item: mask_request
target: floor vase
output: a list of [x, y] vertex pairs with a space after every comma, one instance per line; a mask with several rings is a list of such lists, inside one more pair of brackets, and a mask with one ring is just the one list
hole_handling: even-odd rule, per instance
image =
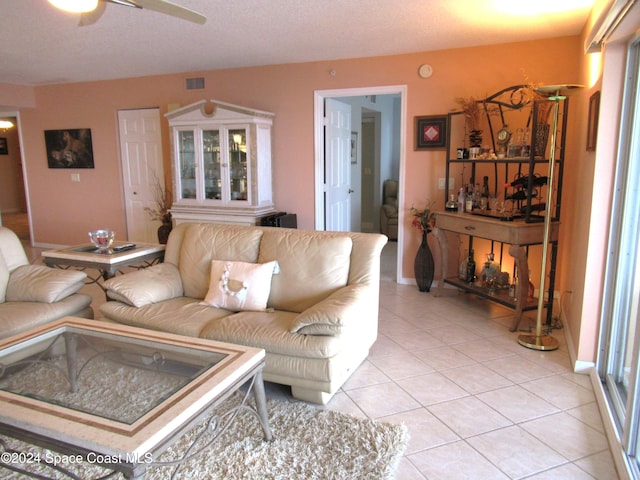
[[420, 291], [423, 292], [429, 292], [434, 278], [434, 261], [433, 256], [427, 241], [427, 232], [423, 232], [422, 241], [415, 258], [414, 265], [414, 271], [416, 282]]
[[168, 238], [172, 230], [172, 218], [170, 212], [162, 218], [162, 223], [159, 227], [157, 232], [158, 240], [159, 244], [167, 244]]

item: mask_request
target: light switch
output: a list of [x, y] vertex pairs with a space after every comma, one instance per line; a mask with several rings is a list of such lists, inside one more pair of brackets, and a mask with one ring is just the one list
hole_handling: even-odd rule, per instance
[[80, 182], [80, 174], [78, 173], [73, 173], [69, 175], [71, 176], [70, 177], [72, 182]]

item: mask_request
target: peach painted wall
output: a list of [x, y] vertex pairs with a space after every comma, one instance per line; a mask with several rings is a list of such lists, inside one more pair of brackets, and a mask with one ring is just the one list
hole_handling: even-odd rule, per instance
[[[403, 212], [433, 197], [442, 208], [443, 192], [437, 189], [437, 180], [445, 174], [444, 151], [413, 151], [413, 120], [414, 116], [444, 114], [456, 108], [454, 98], [472, 96], [479, 98], [510, 85], [531, 82], [547, 84], [581, 82], [581, 41], [580, 37], [564, 37], [550, 40], [372, 58], [224, 70], [110, 81], [34, 87], [36, 108], [21, 109], [23, 144], [29, 185], [34, 241], [39, 244], [64, 245], [86, 241], [86, 231], [99, 227], [108, 227], [124, 233], [125, 224], [116, 118], [118, 109], [158, 107], [163, 115], [171, 103], [185, 105], [203, 98], [214, 98], [275, 113], [273, 151], [274, 195], [277, 209], [297, 212], [300, 228], [314, 228], [314, 161], [313, 94], [315, 90], [341, 89], [388, 85], [407, 85], [406, 154]], [[566, 272], [575, 272], [575, 266], [583, 262], [587, 248], [583, 228], [585, 212], [572, 217], [576, 205], [588, 191], [578, 186], [589, 182], [591, 172], [579, 157], [567, 157], [560, 250], [559, 286], [561, 290], [572, 290], [571, 307], [582, 287], [580, 277]], [[47, 168], [43, 130], [91, 127], [96, 168], [84, 170], [56, 170]], [[410, 226], [411, 217], [405, 215], [402, 271], [400, 277], [412, 278], [412, 261], [419, 239]], [[579, 137], [584, 129], [575, 119], [580, 117], [579, 102], [572, 104], [572, 123], [568, 133], [569, 151], [582, 142]], [[203, 75], [206, 89], [198, 91], [185, 91], [184, 78]], [[416, 69], [424, 62], [432, 65], [434, 73], [430, 79], [420, 79]], [[580, 310], [572, 309], [567, 315], [577, 313], [571, 329], [577, 345], [580, 332]], [[169, 144], [167, 123], [163, 120], [164, 153], [167, 173], [169, 169]], [[69, 173], [80, 173], [81, 183], [71, 182]]]
[[[437, 189], [437, 180], [445, 174], [445, 151], [413, 151], [413, 120], [414, 116], [444, 114], [456, 108], [454, 98], [472, 96], [479, 98], [510, 85], [530, 82], [546, 84], [569, 83], [586, 83], [587, 68], [580, 37], [564, 37], [547, 40], [383, 57], [199, 72], [111, 81], [34, 87], [35, 108], [21, 108], [22, 132], [35, 242], [40, 244], [63, 245], [85, 242], [87, 230], [102, 226], [125, 232], [125, 224], [116, 118], [117, 110], [158, 107], [163, 115], [171, 104], [185, 105], [203, 98], [213, 98], [275, 113], [273, 151], [274, 195], [277, 209], [297, 212], [300, 228], [314, 228], [314, 154], [313, 95], [315, 90], [342, 89], [394, 85], [407, 85], [406, 152], [405, 176], [401, 179], [405, 194], [402, 208], [405, 213], [412, 204], [421, 205], [428, 198], [436, 199], [441, 209], [443, 192]], [[589, 206], [594, 174], [593, 154], [584, 152], [587, 105], [590, 89], [578, 94], [571, 102], [563, 201], [557, 290], [563, 291], [563, 306], [580, 359], [593, 361], [593, 340], [581, 343], [586, 328], [588, 339], [596, 327], [582, 320], [586, 265], [590, 211]], [[47, 169], [43, 130], [65, 128], [92, 128], [95, 170], [55, 170]], [[399, 246], [404, 254], [401, 277], [412, 278], [412, 261], [419, 239], [410, 226], [411, 217], [404, 217], [404, 244]], [[197, 91], [185, 91], [184, 79], [195, 76], [204, 76], [206, 89]], [[432, 65], [435, 74], [429, 79], [419, 78], [416, 70], [424, 62]], [[169, 173], [169, 145], [167, 122], [162, 120], [166, 169]], [[69, 175], [80, 172], [81, 183], [72, 183]], [[0, 85], [0, 99], [6, 99], [4, 85]], [[23, 107], [32, 107], [26, 94]]]
[[[408, 85], [407, 146], [405, 187], [405, 210], [429, 197], [441, 201], [442, 192], [437, 190], [437, 178], [444, 176], [444, 151], [413, 152], [413, 117], [418, 115], [443, 114], [456, 107], [453, 99], [458, 96], [481, 97], [503, 87], [528, 81], [546, 83], [577, 81], [580, 41], [578, 37], [565, 37], [550, 40], [394, 56], [224, 70], [110, 81], [35, 87], [37, 108], [22, 111], [24, 148], [30, 189], [35, 241], [41, 243], [66, 244], [84, 241], [86, 231], [101, 224], [124, 232], [125, 225], [118, 146], [116, 114], [118, 109], [157, 107], [165, 114], [168, 104], [186, 104], [205, 98], [213, 98], [274, 112], [274, 193], [277, 209], [297, 212], [301, 229], [314, 226], [313, 170], [313, 92], [317, 90], [387, 85]], [[81, 183], [71, 183], [68, 170], [47, 169], [43, 133], [44, 129], [92, 128], [96, 169], [80, 171]], [[205, 91], [185, 91], [184, 78], [203, 75], [206, 83]], [[431, 63], [434, 75], [425, 81], [416, 74], [421, 63]], [[417, 235], [408, 235], [409, 241], [402, 248], [411, 253], [417, 246]], [[167, 126], [163, 120], [166, 162], [169, 158]], [[408, 259], [402, 274], [411, 276]]]
[[[573, 256], [572, 264], [565, 267], [567, 274], [564, 278], [565, 287], [573, 291], [566, 311], [573, 344], [576, 348], [577, 361], [593, 362], [597, 354], [607, 255], [607, 249], [619, 130], [620, 113], [622, 109], [622, 91], [625, 75], [626, 53], [626, 43], [607, 45], [605, 57], [585, 57], [583, 68], [585, 86], [584, 101], [585, 108], [583, 125], [585, 141], [586, 135], [589, 97], [596, 91], [601, 90], [599, 119], [605, 119], [598, 124], [598, 140], [596, 152], [584, 152], [582, 157], [584, 172], [578, 180], [575, 204], [583, 206], [576, 209], [575, 228], [572, 233], [572, 241], [578, 251], [584, 252], [583, 256]], [[598, 67], [603, 71], [594, 80], [592, 74]]]
[[16, 85], [12, 84], [0, 83], [0, 111], [9, 111], [17, 107], [23, 108], [28, 107], [35, 107], [36, 104], [35, 99], [34, 88], [30, 86]]
[[[595, 356], [593, 332], [597, 329], [597, 321], [583, 322], [582, 304], [587, 286], [585, 282], [587, 265], [587, 252], [589, 248], [589, 230], [591, 219], [591, 201], [594, 179], [595, 152], [586, 150], [589, 99], [592, 93], [600, 88], [599, 83], [591, 86], [589, 80], [590, 66], [589, 57], [582, 55], [580, 65], [580, 77], [578, 83], [586, 88], [570, 92], [569, 100], [574, 109], [571, 121], [575, 127], [572, 149], [574, 155], [568, 160], [564, 175], [569, 181], [564, 182], [561, 234], [559, 241], [558, 271], [562, 272], [555, 290], [560, 293], [559, 299], [559, 310], [567, 327], [565, 332], [571, 336], [571, 345], [575, 349], [573, 353], [577, 360], [593, 363]], [[580, 346], [580, 335], [587, 335], [589, 346]], [[600, 295], [592, 291], [591, 297], [595, 298]], [[597, 313], [595, 308], [591, 316], [596, 317]]]

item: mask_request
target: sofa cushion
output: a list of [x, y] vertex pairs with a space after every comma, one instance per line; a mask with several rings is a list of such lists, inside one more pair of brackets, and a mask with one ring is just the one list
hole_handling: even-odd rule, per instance
[[113, 301], [102, 304], [99, 309], [103, 315], [111, 320], [128, 325], [189, 336], [199, 337], [203, 328], [213, 320], [234, 314], [228, 310], [212, 308], [201, 304], [201, 300], [187, 297], [179, 297], [159, 303], [151, 304], [139, 308]]
[[6, 301], [54, 303], [80, 290], [84, 285], [84, 281], [87, 275], [83, 272], [72, 270], [59, 270], [40, 265], [24, 265], [13, 270], [9, 278], [6, 294]]
[[240, 261], [254, 263], [258, 262], [258, 253], [262, 231], [258, 229], [238, 226], [207, 224], [189, 224], [185, 228], [181, 245], [180, 245], [178, 266], [182, 280], [185, 296], [202, 299], [206, 296], [210, 281], [211, 260]]
[[138, 307], [159, 302], [184, 295], [179, 271], [176, 266], [170, 263], [161, 263], [142, 270], [114, 277], [103, 283], [109, 298]]
[[272, 276], [277, 263], [273, 261], [262, 264], [216, 260], [212, 260], [209, 289], [203, 303], [211, 306], [236, 312], [243, 311], [264, 311], [267, 307], [267, 302], [271, 287]]
[[277, 260], [279, 264], [279, 274], [273, 277], [268, 306], [278, 310], [301, 312], [325, 298], [338, 289], [346, 285], [349, 277], [352, 242], [351, 237], [337, 233], [278, 229], [265, 229], [260, 248], [259, 263]]
[[80, 293], [67, 297], [57, 302], [52, 303], [34, 302], [7, 302], [0, 304], [0, 339], [8, 337], [61, 318], [67, 316], [93, 318], [93, 311], [90, 306], [93, 297]]
[[1, 250], [0, 251], [0, 303], [5, 302], [7, 285], [8, 285], [9, 275], [9, 271], [7, 266], [4, 260]]
[[343, 341], [340, 337], [332, 336], [321, 336], [301, 335], [290, 333], [289, 327], [295, 314], [294, 312], [276, 311], [272, 312], [241, 312], [214, 320], [208, 323], [199, 336], [203, 338], [265, 349], [267, 356], [272, 353], [308, 358], [329, 358], [339, 353], [344, 347]]

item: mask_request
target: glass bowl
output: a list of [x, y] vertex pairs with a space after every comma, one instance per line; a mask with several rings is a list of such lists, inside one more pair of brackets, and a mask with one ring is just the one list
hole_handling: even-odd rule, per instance
[[115, 231], [101, 229], [99, 230], [92, 231], [88, 234], [91, 241], [101, 253], [109, 253], [115, 238]]

